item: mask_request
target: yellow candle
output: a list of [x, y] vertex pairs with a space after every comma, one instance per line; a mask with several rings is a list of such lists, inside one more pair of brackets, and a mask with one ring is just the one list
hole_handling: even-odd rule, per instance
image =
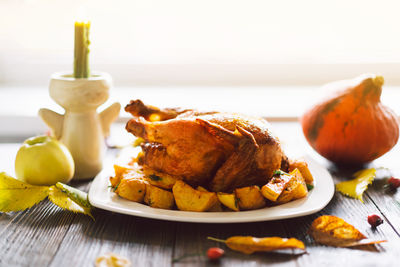
[[74, 78], [87, 78], [90, 76], [89, 59], [89, 48], [90, 42], [89, 38], [90, 22], [76, 21], [75, 24], [75, 37], [74, 60]]

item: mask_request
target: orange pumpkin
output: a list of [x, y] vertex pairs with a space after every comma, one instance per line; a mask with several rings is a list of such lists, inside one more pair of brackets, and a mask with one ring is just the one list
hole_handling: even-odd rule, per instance
[[326, 100], [317, 104], [305, 113], [301, 118], [301, 122], [304, 134], [310, 145], [320, 154], [326, 158], [338, 164], [355, 165], [366, 163], [371, 161], [381, 156], [387, 152], [397, 143], [399, 136], [399, 126], [397, 117], [394, 112], [380, 102], [382, 87], [384, 81], [383, 77], [369, 74], [360, 76], [354, 79], [341, 81], [327, 85], [337, 92]]

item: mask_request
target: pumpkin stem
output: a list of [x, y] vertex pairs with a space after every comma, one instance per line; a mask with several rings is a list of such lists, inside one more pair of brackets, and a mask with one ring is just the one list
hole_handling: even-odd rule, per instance
[[354, 88], [360, 95], [360, 97], [368, 99], [374, 102], [379, 102], [382, 91], [382, 86], [384, 82], [384, 78], [382, 76], [378, 76], [371, 74], [366, 74], [368, 75], [363, 75], [359, 77], [363, 79], [359, 86], [357, 86]]
[[383, 76], [376, 76], [376, 77], [372, 79], [373, 83], [376, 87], [380, 87], [384, 84], [384, 80]]

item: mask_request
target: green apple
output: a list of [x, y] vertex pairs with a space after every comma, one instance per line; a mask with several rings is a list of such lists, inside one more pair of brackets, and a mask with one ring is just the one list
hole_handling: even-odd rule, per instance
[[37, 185], [52, 185], [58, 182], [67, 183], [72, 179], [75, 168], [73, 159], [71, 154], [65, 145], [53, 138], [48, 136], [38, 136], [26, 139], [17, 153], [15, 161], [15, 170], [17, 178], [30, 184]]

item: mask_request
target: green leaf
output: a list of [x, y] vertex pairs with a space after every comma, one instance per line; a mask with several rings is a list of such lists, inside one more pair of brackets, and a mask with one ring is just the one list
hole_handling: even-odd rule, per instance
[[368, 185], [372, 183], [376, 175], [376, 169], [372, 168], [368, 169], [366, 169], [356, 172], [353, 176], [356, 178], [352, 180], [339, 183], [336, 185], [336, 189], [340, 192], [345, 195], [353, 198], [358, 199], [362, 202], [364, 202], [362, 198], [363, 193], [367, 189]]
[[18, 180], [2, 172], [0, 175], [0, 211], [3, 212], [21, 211], [29, 208], [40, 202], [46, 198], [48, 194], [49, 187], [45, 186], [33, 186]]
[[68, 210], [77, 213], [81, 213], [90, 216], [94, 221], [94, 218], [91, 213], [92, 207], [87, 199], [87, 194], [84, 192], [61, 183], [57, 183], [55, 186], [51, 186], [49, 190], [49, 200], [56, 205], [65, 210]]

